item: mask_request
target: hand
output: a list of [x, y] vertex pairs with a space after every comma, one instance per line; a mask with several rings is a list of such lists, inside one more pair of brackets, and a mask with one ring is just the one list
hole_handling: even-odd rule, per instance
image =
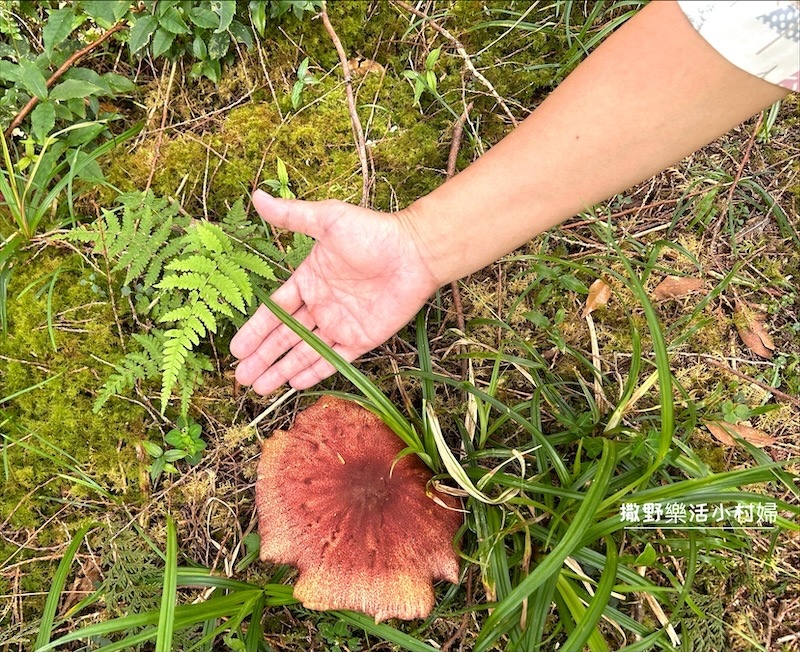
[[[425, 261], [409, 222], [402, 213], [380, 213], [334, 200], [318, 202], [277, 199], [257, 190], [252, 200], [260, 216], [272, 225], [305, 233], [317, 240], [311, 252], [286, 283], [272, 294], [273, 300], [350, 362], [383, 343], [410, 320], [439, 286]], [[241, 360], [236, 370], [236, 380], [244, 385], [252, 385], [256, 394], [267, 395], [288, 380], [293, 388], [306, 389], [334, 373], [335, 369], [262, 305], [233, 338], [230, 345], [231, 353]]]

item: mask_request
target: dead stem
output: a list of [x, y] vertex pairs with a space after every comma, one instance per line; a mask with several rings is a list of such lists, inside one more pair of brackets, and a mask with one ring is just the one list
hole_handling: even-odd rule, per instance
[[177, 65], [177, 59], [172, 65], [164, 100], [161, 123], [156, 142], [155, 149], [150, 171], [144, 191], [147, 192], [151, 186], [155, 172], [156, 167], [160, 154], [164, 130], [168, 116], [169, 102]]
[[359, 205], [366, 207], [369, 199], [370, 179], [365, 137], [361, 123], [357, 113], [354, 94], [352, 86], [352, 78], [347, 56], [340, 40], [329, 19], [324, 3], [319, 15], [337, 51], [343, 71], [346, 94], [352, 127], [362, 171], [362, 197]]

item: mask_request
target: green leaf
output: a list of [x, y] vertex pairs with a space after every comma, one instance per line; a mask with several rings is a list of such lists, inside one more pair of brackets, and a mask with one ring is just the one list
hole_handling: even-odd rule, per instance
[[7, 60], [0, 60], [0, 79], [15, 82], [17, 82], [21, 79], [22, 71], [19, 65]]
[[48, 94], [47, 91], [46, 79], [34, 62], [26, 59], [20, 59], [19, 64], [21, 71], [20, 81], [28, 92], [41, 100], [47, 99]]
[[232, 22], [236, 9], [236, 4], [235, 0], [214, 0], [212, 3], [212, 7], [215, 12], [219, 14], [220, 18], [219, 25], [215, 31], [215, 34], [219, 34], [225, 32]]
[[60, 44], [69, 36], [73, 29], [73, 23], [75, 16], [71, 7], [65, 7], [50, 12], [47, 21], [42, 30], [42, 34], [45, 52], [49, 58], [52, 54], [54, 48]]
[[173, 34], [184, 34], [189, 32], [189, 29], [179, 11], [174, 7], [169, 7], [159, 19], [159, 26]]
[[167, 535], [166, 564], [164, 572], [162, 595], [158, 621], [156, 643], [155, 648], [156, 652], [171, 652], [173, 633], [175, 626], [176, 595], [177, 583], [177, 558], [178, 552], [176, 528], [174, 520], [168, 516], [167, 521]]
[[212, 29], [218, 27], [220, 20], [219, 15], [209, 9], [205, 9], [198, 7], [193, 7], [189, 13], [189, 18], [192, 23], [197, 26], [206, 29]]
[[153, 442], [147, 441], [142, 441], [141, 443], [143, 448], [148, 455], [155, 458], [161, 457], [163, 454], [163, 449], [158, 445]]
[[230, 26], [230, 32], [234, 37], [237, 42], [244, 44], [247, 49], [253, 48], [253, 39], [250, 30], [237, 20], [234, 20]]
[[151, 38], [158, 27], [158, 21], [153, 15], [145, 15], [136, 20], [130, 31], [129, 46], [131, 54], [135, 54], [143, 48], [147, 46]]
[[103, 95], [111, 95], [113, 94], [112, 90], [108, 84], [106, 79], [95, 71], [88, 68], [79, 67], [72, 69], [65, 74], [64, 79], [72, 79], [87, 82], [96, 86], [103, 90]]
[[49, 101], [45, 101], [38, 104], [31, 114], [32, 131], [38, 142], [43, 143], [47, 136], [53, 129], [55, 122], [55, 107], [53, 103]]
[[82, 0], [81, 7], [86, 14], [87, 14], [100, 26], [107, 29], [111, 27], [123, 17], [127, 13], [130, 8], [131, 2], [128, 0]]
[[634, 562], [634, 566], [643, 566], [652, 567], [656, 560], [657, 556], [655, 551], [651, 543], [647, 543], [643, 552], [638, 556]]
[[230, 44], [230, 36], [225, 32], [222, 33], [214, 32], [210, 38], [207, 45], [209, 57], [214, 60], [218, 60], [222, 58], [227, 54]]
[[154, 36], [151, 51], [154, 59], [168, 51], [174, 41], [175, 35], [164, 29], [159, 28]]
[[104, 89], [92, 83], [75, 79], [67, 79], [53, 88], [50, 94], [50, 99], [56, 101], [60, 101], [72, 99], [81, 99], [91, 95], [102, 94]]
[[252, 24], [259, 36], [263, 37], [264, 35], [266, 23], [266, 3], [261, 0], [251, 0], [249, 7], [250, 15]]
[[135, 91], [137, 87], [135, 83], [125, 76], [113, 72], [109, 72], [102, 75], [102, 77], [106, 82], [109, 87], [115, 94]]
[[59, 564], [50, 589], [48, 593], [34, 648], [36, 650], [50, 643], [53, 624], [64, 587], [70, 572], [72, 562], [86, 535], [95, 526], [94, 522], [85, 525], [76, 533]]
[[195, 38], [193, 42], [192, 47], [193, 56], [197, 59], [202, 60], [206, 59], [208, 55], [208, 51], [205, 42], [202, 37], [198, 34]]

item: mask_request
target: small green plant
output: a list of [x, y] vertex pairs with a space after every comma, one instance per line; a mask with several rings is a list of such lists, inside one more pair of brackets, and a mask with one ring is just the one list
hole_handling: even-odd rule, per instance
[[280, 157], [278, 157], [276, 167], [277, 175], [278, 179], [268, 179], [263, 182], [266, 185], [276, 194], [280, 197], [286, 199], [294, 199], [296, 197], [290, 186], [288, 171], [284, 162]]
[[150, 473], [151, 481], [155, 484], [163, 473], [173, 474], [179, 471], [173, 464], [180, 460], [185, 460], [188, 464], [193, 466], [199, 463], [207, 444], [202, 438], [202, 427], [190, 417], [179, 416], [176, 426], [165, 435], [164, 442], [172, 448], [164, 448], [150, 441], [145, 441], [141, 444], [149, 456], [153, 458], [153, 462], [147, 467]]
[[419, 106], [422, 95], [427, 91], [437, 99], [442, 99], [437, 89], [437, 77], [434, 68], [441, 54], [441, 46], [431, 51], [426, 58], [424, 70], [419, 72], [412, 69], [404, 71], [404, 76], [413, 83], [414, 89], [414, 105]]
[[135, 386], [137, 382], [161, 377], [161, 412], [165, 410], [175, 387], [180, 390], [180, 414], [186, 415], [194, 388], [202, 382], [202, 372], [212, 369], [209, 358], [198, 349], [209, 334], [217, 334], [228, 324], [242, 322], [254, 300], [254, 284], [276, 280], [270, 261], [242, 236], [253, 232], [255, 227], [248, 223], [241, 200], [235, 203], [222, 224], [194, 220], [180, 213], [180, 206], [149, 192], [121, 195], [122, 210], [105, 210], [95, 224], [74, 229], [67, 236], [69, 240], [93, 244], [93, 252], [109, 259], [112, 273], [125, 273], [122, 284], [140, 320], [146, 320], [148, 332], [136, 334], [134, 339], [141, 349], [127, 354], [100, 391], [94, 406], [96, 412], [112, 396]]
[[217, 83], [220, 79], [223, 65], [231, 63], [240, 44], [249, 50], [254, 45], [253, 31], [263, 38], [268, 18], [276, 19], [291, 11], [299, 19], [307, 12], [315, 11], [321, 4], [310, 0], [287, 2], [283, 0], [252, 0], [247, 3], [234, 0], [209, 0], [182, 2], [175, 0], [149, 0], [144, 3], [145, 10], [138, 14], [131, 14], [132, 24], [129, 43], [131, 54], [140, 54], [147, 52], [153, 57], [164, 56], [172, 60], [188, 54], [196, 61], [190, 70], [193, 77], [206, 77]]
[[301, 106], [302, 98], [302, 93], [305, 87], [318, 84], [319, 80], [316, 76], [308, 72], [309, 61], [309, 57], [305, 57], [300, 64], [297, 71], [297, 80], [294, 84], [291, 93], [291, 102], [293, 109], [297, 110]]

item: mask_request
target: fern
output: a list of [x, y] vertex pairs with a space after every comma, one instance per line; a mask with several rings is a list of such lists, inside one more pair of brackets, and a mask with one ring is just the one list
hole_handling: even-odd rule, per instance
[[99, 392], [93, 408], [97, 412], [113, 396], [130, 390], [139, 382], [161, 378], [161, 410], [163, 414], [176, 388], [179, 394], [182, 414], [186, 414], [193, 391], [202, 381], [202, 372], [213, 370], [209, 358], [198, 350], [210, 333], [217, 333], [223, 324], [238, 321], [246, 316], [254, 300], [253, 283], [274, 282], [275, 276], [270, 262], [253, 247], [259, 227], [247, 218], [241, 200], [236, 202], [222, 222], [217, 224], [205, 220], [195, 221], [181, 214], [178, 205], [149, 192], [120, 195], [121, 208], [104, 211], [95, 224], [74, 229], [67, 236], [69, 240], [93, 245], [93, 253], [107, 257], [112, 264], [112, 272], [125, 272], [123, 287], [135, 286], [135, 307], [141, 318], [151, 320], [150, 333], [133, 335], [140, 349], [126, 354]]

